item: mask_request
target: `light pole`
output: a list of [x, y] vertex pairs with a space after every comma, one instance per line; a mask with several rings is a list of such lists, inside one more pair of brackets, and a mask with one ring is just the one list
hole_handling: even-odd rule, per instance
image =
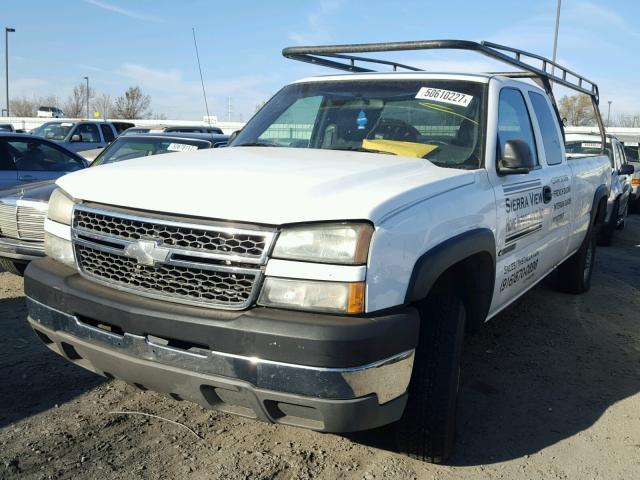
[[8, 57], [8, 34], [14, 32], [15, 32], [15, 28], [5, 27], [5, 61], [6, 83], [6, 105], [7, 117], [11, 116], [10, 115], [9, 106], [9, 75], [8, 70], [9, 66]]
[[608, 107], [607, 124], [607, 128], [609, 127], [610, 121], [610, 114], [612, 101], [609, 100], [608, 103]]
[[[560, 16], [561, 4], [561, 0], [558, 0], [557, 5], [556, 20], [555, 27], [552, 62], [555, 64], [556, 61], [557, 45], [559, 27]], [[555, 65], [552, 66], [551, 74], [554, 75], [555, 69]]]
[[86, 80], [86, 118], [89, 119], [89, 78], [88, 76], [84, 76], [86, 77], [82, 77]]

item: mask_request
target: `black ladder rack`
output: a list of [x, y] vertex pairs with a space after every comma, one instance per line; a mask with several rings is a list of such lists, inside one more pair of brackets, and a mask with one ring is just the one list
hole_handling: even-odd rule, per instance
[[552, 88], [552, 82], [586, 95], [591, 98], [595, 117], [601, 132], [603, 152], [605, 144], [605, 130], [599, 109], [599, 91], [596, 83], [545, 57], [518, 49], [486, 41], [477, 42], [465, 40], [426, 40], [418, 41], [315, 46], [302, 46], [284, 48], [282, 54], [287, 58], [355, 73], [374, 72], [378, 71], [356, 64], [356, 62], [388, 66], [392, 66], [394, 71], [401, 69], [412, 71], [423, 71], [425, 70], [396, 62], [354, 55], [365, 53], [424, 50], [440, 50], [445, 49], [473, 51], [520, 69], [520, 71], [495, 73], [491, 74], [515, 78], [530, 78], [540, 85], [550, 97], [558, 118], [562, 125]]

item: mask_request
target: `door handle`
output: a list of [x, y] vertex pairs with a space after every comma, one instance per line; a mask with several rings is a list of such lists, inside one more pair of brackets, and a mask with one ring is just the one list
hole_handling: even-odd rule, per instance
[[23, 181], [27, 181], [34, 180], [34, 177], [31, 175], [21, 175], [20, 177], [19, 175], [19, 180]]
[[553, 194], [552, 196], [552, 191], [550, 186], [544, 186], [543, 189], [542, 193], [543, 197], [543, 200], [545, 204], [550, 202], [552, 200]]

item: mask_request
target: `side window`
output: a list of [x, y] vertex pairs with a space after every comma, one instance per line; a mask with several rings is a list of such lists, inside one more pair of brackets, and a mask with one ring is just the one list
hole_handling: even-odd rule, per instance
[[498, 122], [498, 158], [501, 158], [504, 150], [505, 143], [510, 140], [521, 140], [526, 142], [530, 147], [535, 164], [539, 164], [538, 160], [536, 146], [530, 116], [524, 98], [519, 90], [511, 88], [505, 88], [501, 90], [499, 101]]
[[620, 162], [621, 166], [627, 164], [626, 154], [622, 146], [622, 144], [618, 143], [617, 146], [617, 148], [619, 152], [620, 158]]
[[258, 138], [260, 141], [264, 141], [282, 146], [299, 147], [308, 147], [311, 136], [312, 129], [318, 115], [323, 97], [318, 95], [298, 99], [275, 120]]
[[94, 124], [80, 124], [74, 132], [74, 135], [80, 135], [82, 142], [93, 143], [100, 143], [101, 141], [97, 126]]
[[70, 172], [84, 168], [84, 164], [78, 159], [44, 143], [33, 141], [12, 141], [8, 145], [14, 150], [15, 160], [17, 170], [26, 171]]
[[557, 120], [546, 99], [543, 95], [535, 92], [529, 92], [529, 97], [533, 107], [540, 128], [546, 159], [548, 165], [556, 165], [562, 163], [563, 156], [561, 144], [559, 136]]
[[100, 124], [100, 128], [102, 132], [104, 139], [104, 141], [109, 143], [113, 141], [115, 137], [113, 133], [112, 128], [108, 125], [104, 124]]
[[0, 171], [15, 171], [16, 167], [14, 159], [15, 155], [13, 154], [13, 150], [8, 144], [4, 142], [0, 142]]

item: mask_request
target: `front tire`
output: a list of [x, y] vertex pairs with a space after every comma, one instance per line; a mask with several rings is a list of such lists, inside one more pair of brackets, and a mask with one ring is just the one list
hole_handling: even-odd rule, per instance
[[454, 445], [456, 421], [457, 401], [459, 390], [460, 366], [466, 318], [466, 314], [463, 302], [454, 294], [449, 291], [440, 294], [432, 293], [420, 306], [422, 320], [418, 347], [416, 354], [407, 403], [403, 416], [396, 426], [396, 438], [399, 450], [412, 458], [433, 463], [444, 463], [450, 455]]
[[24, 263], [12, 261], [8, 259], [4, 258], [0, 258], [0, 269], [19, 276], [24, 276], [24, 272], [26, 268], [26, 264]]

